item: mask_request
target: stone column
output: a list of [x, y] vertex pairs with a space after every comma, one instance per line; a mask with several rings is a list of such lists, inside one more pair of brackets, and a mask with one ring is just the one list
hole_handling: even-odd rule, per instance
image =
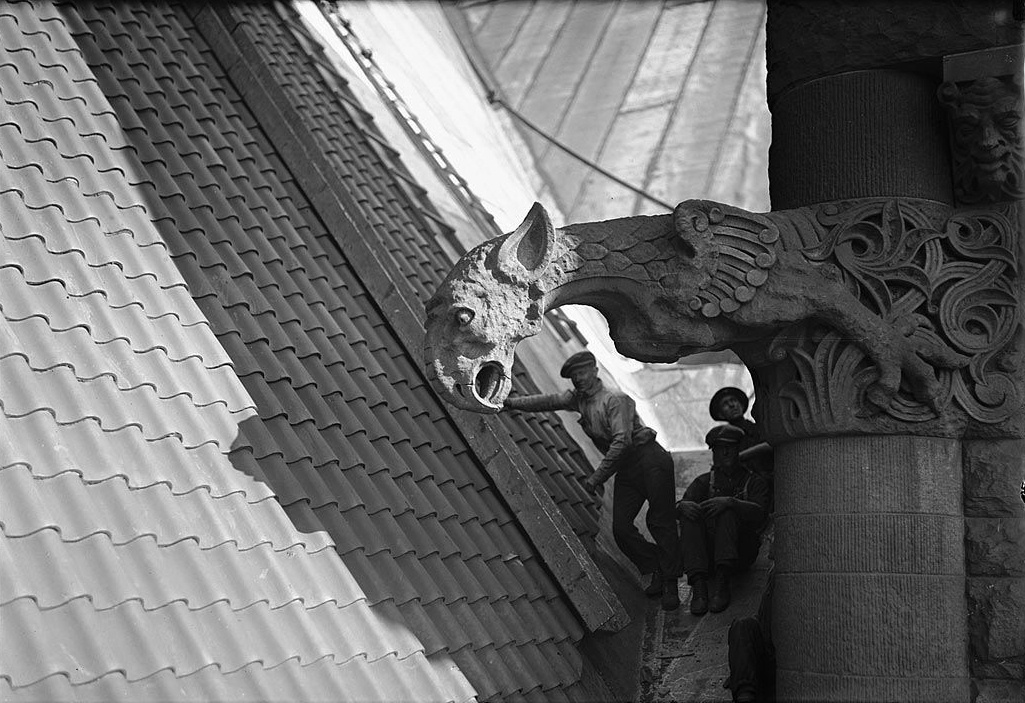
[[[926, 350], [942, 347], [963, 356], [961, 367], [936, 371], [942, 397], [939, 403], [926, 403], [907, 381], [890, 405], [877, 408], [865, 399], [876, 370], [827, 323], [807, 323], [782, 331], [767, 348], [744, 354], [756, 382], [756, 417], [776, 443], [776, 590], [773, 625], [778, 660], [780, 700], [969, 700], [974, 697], [969, 656], [969, 602], [976, 621], [994, 622], [992, 611], [1018, 602], [1014, 582], [969, 581], [966, 600], [965, 501], [971, 506], [977, 486], [962, 477], [979, 464], [977, 445], [962, 444], [966, 436], [1005, 442], [1022, 435], [1019, 205], [989, 202], [967, 212], [955, 191], [944, 102], [937, 97], [943, 79], [943, 56], [994, 44], [1020, 42], [1021, 24], [1010, 12], [1010, 3], [982, 1], [969, 8], [912, 0], [906, 3], [770, 0], [768, 22], [769, 99], [773, 117], [770, 181], [773, 211], [795, 210], [803, 247], [836, 262], [851, 290], [882, 318], [900, 326]], [[1014, 550], [1008, 542], [1022, 527], [989, 520], [968, 524], [969, 564], [973, 564], [973, 534], [1005, 534], [994, 549]], [[998, 637], [998, 648], [1016, 655], [1014, 636]], [[982, 648], [974, 627], [973, 653]]]

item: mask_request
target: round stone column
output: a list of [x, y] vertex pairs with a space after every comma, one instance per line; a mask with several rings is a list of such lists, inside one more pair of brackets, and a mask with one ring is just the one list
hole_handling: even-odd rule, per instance
[[774, 633], [777, 643], [779, 700], [837, 701], [898, 700], [968, 700], [960, 443], [952, 439], [906, 436], [839, 436], [797, 440], [777, 447]]
[[[772, 630], [777, 651], [779, 700], [819, 701], [970, 701], [961, 435], [969, 419], [951, 402], [937, 417], [918, 407], [905, 391], [903, 405], [880, 412], [849, 396], [872, 371], [844, 356], [846, 341], [809, 328], [802, 346], [761, 369], [753, 368], [759, 401], [754, 413], [776, 446], [776, 495], [775, 590]], [[915, 0], [897, 5], [879, 0], [854, 3], [826, 0], [769, 0], [767, 31], [768, 96], [773, 118], [769, 171], [773, 212], [804, 208], [819, 227], [824, 203], [837, 203], [841, 212], [874, 197], [892, 203], [881, 217], [856, 226], [887, 234], [895, 252], [914, 229], [912, 211], [954, 210], [947, 123], [937, 97], [945, 54], [973, 49], [1016, 35], [1007, 6], [987, 0], [970, 9]], [[878, 303], [899, 316], [897, 301], [912, 287], [899, 280]], [[922, 303], [916, 314], [934, 317], [935, 305]], [[942, 214], [924, 226], [946, 232]]]

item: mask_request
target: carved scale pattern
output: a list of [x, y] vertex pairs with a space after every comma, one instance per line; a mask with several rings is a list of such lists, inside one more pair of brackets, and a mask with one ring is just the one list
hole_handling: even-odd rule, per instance
[[[917, 349], [948, 349], [971, 358], [963, 369], [937, 371], [945, 407], [952, 400], [972, 419], [989, 425], [1006, 419], [1022, 407], [1023, 399], [1015, 379], [1022, 366], [1020, 307], [1015, 288], [1018, 270], [1013, 232], [1022, 215], [1017, 203], [980, 212], [937, 213], [934, 207], [894, 199], [825, 204], [814, 209], [814, 218], [791, 218], [793, 227], [814, 227], [814, 232], [801, 232], [802, 241], [819, 241], [802, 252], [813, 261], [830, 261], [840, 267], [847, 287], [865, 306], [915, 340]], [[861, 349], [819, 324], [806, 321], [780, 331], [771, 342], [768, 353], [773, 360], [791, 359], [796, 374], [778, 390], [783, 430], [791, 437], [856, 426], [871, 415], [863, 396], [876, 374]], [[936, 419], [936, 413], [903, 389], [884, 412], [895, 420], [917, 423]]]

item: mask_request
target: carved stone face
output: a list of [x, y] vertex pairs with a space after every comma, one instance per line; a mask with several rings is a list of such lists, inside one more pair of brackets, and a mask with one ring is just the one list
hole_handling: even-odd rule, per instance
[[425, 359], [428, 373], [437, 390], [453, 405], [476, 412], [493, 413], [500, 410], [511, 388], [512, 369], [515, 349], [520, 340], [540, 332], [544, 310], [543, 292], [536, 283], [551, 259], [555, 233], [543, 208], [536, 203], [522, 224], [512, 233], [484, 243], [462, 257], [427, 304]]
[[946, 83], [941, 86], [938, 96], [950, 115], [952, 138], [952, 154], [954, 161], [954, 184], [958, 199], [964, 203], [993, 202], [1021, 196], [1025, 191], [1023, 176], [1023, 133], [1021, 124], [1022, 92], [1020, 79], [987, 77], [964, 83]]

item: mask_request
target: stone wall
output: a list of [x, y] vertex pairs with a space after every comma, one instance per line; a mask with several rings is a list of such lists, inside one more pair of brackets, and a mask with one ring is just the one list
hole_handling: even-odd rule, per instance
[[963, 446], [965, 535], [969, 637], [969, 661], [975, 701], [1021, 701], [1025, 672], [1025, 506], [1021, 494], [1021, 484], [1025, 474], [1025, 440], [1021, 439], [967, 441]]

